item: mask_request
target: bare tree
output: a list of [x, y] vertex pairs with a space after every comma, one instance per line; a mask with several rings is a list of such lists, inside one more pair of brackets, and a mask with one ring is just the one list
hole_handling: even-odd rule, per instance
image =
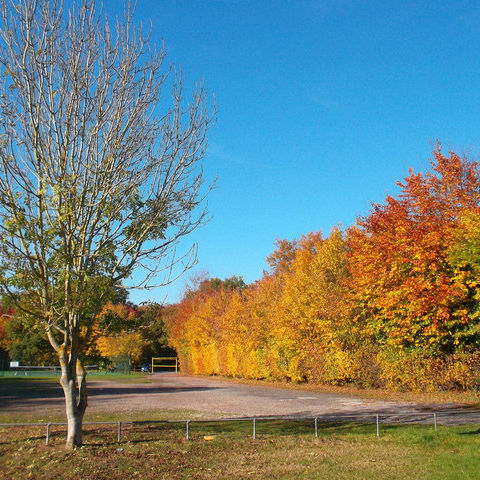
[[[191, 266], [196, 256], [195, 246], [179, 257], [175, 252], [178, 242], [207, 220], [204, 199], [210, 187], [203, 182], [201, 164], [207, 143], [206, 135], [215, 114], [208, 109], [204, 86], [197, 86], [187, 104], [182, 100], [182, 76], [172, 67], [164, 67], [165, 51], [151, 46], [148, 35], [132, 23], [132, 10], [126, 6], [124, 16], [111, 25], [96, 8], [93, 0], [83, 0], [67, 11], [58, 0], [1, 0], [0, 67], [3, 80], [0, 93], [0, 289], [26, 316], [44, 327], [61, 365], [61, 383], [65, 395], [68, 424], [67, 448], [82, 445], [82, 422], [87, 403], [86, 373], [81, 360], [84, 346], [96, 316], [113, 288], [120, 283], [127, 285], [135, 268], [146, 274], [138, 286], [147, 287], [153, 282], [162, 283]], [[172, 93], [166, 98], [163, 89]]]

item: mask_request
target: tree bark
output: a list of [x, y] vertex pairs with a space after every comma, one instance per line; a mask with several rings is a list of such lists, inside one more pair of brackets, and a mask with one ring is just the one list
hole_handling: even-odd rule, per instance
[[87, 405], [88, 394], [87, 389], [86, 372], [81, 362], [77, 361], [62, 362], [61, 358], [62, 375], [60, 382], [63, 389], [66, 403], [67, 429], [67, 434], [66, 449], [70, 450], [82, 446], [83, 442], [82, 429], [84, 415]]

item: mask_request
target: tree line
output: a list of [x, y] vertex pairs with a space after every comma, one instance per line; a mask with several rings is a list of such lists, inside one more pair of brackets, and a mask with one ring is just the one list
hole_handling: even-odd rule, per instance
[[[123, 298], [113, 298], [107, 302], [95, 319], [90, 332], [84, 327], [80, 333], [80, 341], [82, 349], [82, 360], [85, 365], [96, 365], [100, 370], [113, 371], [126, 362], [132, 368], [137, 368], [146, 363], [150, 364], [153, 356], [174, 356], [175, 352], [168, 344], [165, 319], [172, 307], [156, 304], [136, 305]], [[45, 366], [58, 365], [58, 356], [51, 348], [46, 334], [42, 328], [32, 328], [31, 322], [23, 314], [8, 306], [8, 299], [4, 298], [0, 310], [0, 354], [8, 354], [9, 359], [19, 361], [22, 366]], [[0, 369], [5, 369], [7, 365], [6, 357]]]
[[225, 281], [206, 279], [189, 288], [168, 319], [169, 340], [178, 353], [183, 370], [197, 374], [226, 375], [234, 377], [340, 384], [352, 382], [358, 385], [400, 389], [431, 390], [442, 388], [473, 388], [480, 382], [479, 334], [480, 330], [480, 170], [477, 162], [452, 152], [444, 155], [439, 144], [433, 152], [430, 170], [424, 173], [411, 172], [402, 182], [398, 182], [399, 194], [387, 196], [383, 203], [374, 204], [368, 214], [357, 219], [356, 224], [344, 230], [336, 226], [326, 237], [320, 232], [311, 232], [296, 240], [277, 240], [276, 249], [267, 259], [269, 267], [261, 279], [247, 286], [237, 276]]

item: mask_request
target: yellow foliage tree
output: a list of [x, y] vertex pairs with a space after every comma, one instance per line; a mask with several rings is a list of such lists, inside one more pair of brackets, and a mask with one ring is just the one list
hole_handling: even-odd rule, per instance
[[277, 322], [278, 326], [276, 337], [283, 340], [283, 348], [289, 358], [288, 376], [294, 380], [343, 381], [350, 376], [348, 355], [341, 345], [341, 333], [344, 323], [342, 313], [345, 291], [344, 281], [347, 274], [347, 262], [344, 242], [340, 229], [335, 228], [325, 240], [319, 232], [303, 236], [288, 274], [285, 278], [285, 285], [282, 298], [278, 309]]
[[101, 355], [106, 358], [122, 355], [128, 355], [133, 363], [137, 363], [140, 362], [142, 350], [144, 346], [145, 341], [139, 332], [132, 332], [130, 333], [124, 333], [113, 336], [100, 336], [96, 342], [96, 347]]
[[142, 351], [146, 343], [139, 331], [133, 331], [136, 327], [139, 314], [137, 310], [129, 305], [107, 303], [100, 314], [97, 318], [94, 324], [91, 336], [93, 340], [90, 344], [90, 354], [95, 349], [102, 357], [107, 358], [123, 355], [128, 355], [133, 363], [140, 362]]

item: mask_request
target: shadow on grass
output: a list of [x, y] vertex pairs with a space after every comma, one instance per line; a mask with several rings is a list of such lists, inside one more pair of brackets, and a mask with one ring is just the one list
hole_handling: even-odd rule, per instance
[[45, 440], [46, 436], [46, 433], [33, 434], [25, 430], [24, 433], [26, 436], [21, 435], [17, 432], [8, 432], [2, 435], [2, 441], [0, 441], [0, 445], [8, 445], [18, 441], [28, 441], [28, 442], [32, 441]]
[[[315, 424], [314, 419], [303, 420], [267, 420], [257, 419], [255, 422], [255, 433], [257, 437], [266, 436], [295, 436], [314, 435], [315, 431]], [[233, 434], [253, 436], [253, 419], [231, 422], [190, 422], [190, 431], [191, 435], [224, 434]], [[317, 435], [322, 436], [348, 433], [361, 435], [370, 434], [376, 429], [375, 425], [355, 422], [319, 422], [317, 424]]]
[[461, 435], [479, 435], [480, 433], [480, 428], [473, 431], [463, 432], [458, 433]]

